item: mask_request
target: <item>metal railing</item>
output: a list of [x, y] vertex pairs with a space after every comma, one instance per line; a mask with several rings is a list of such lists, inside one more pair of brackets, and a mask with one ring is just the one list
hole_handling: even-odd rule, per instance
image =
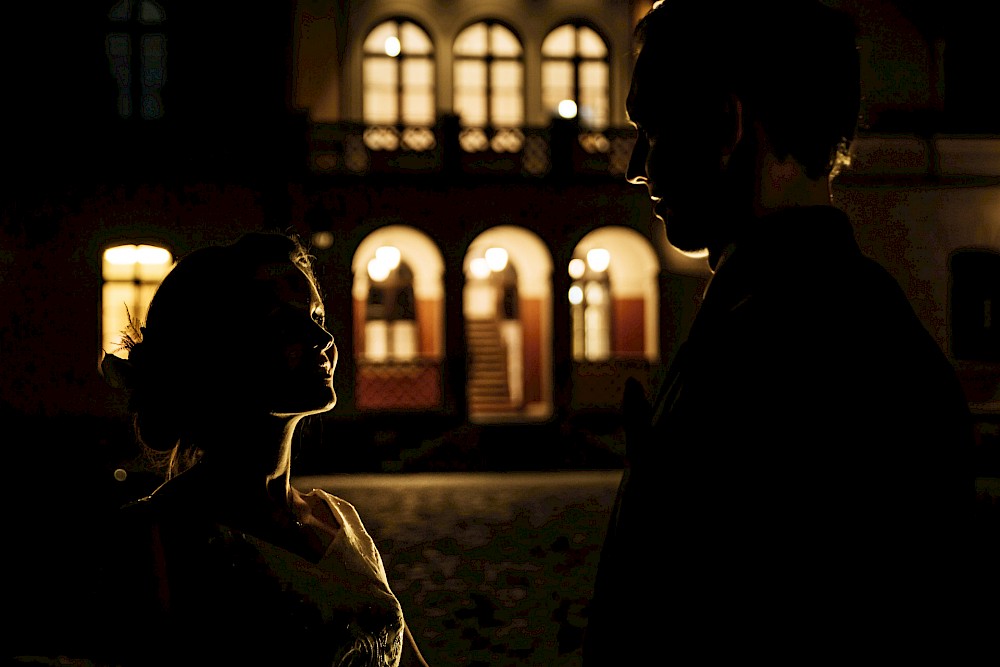
[[558, 121], [547, 127], [503, 128], [464, 128], [448, 116], [432, 127], [370, 126], [357, 122], [313, 123], [308, 130], [309, 169], [316, 174], [343, 175], [404, 174], [450, 174], [519, 176], [526, 178], [541, 178], [562, 174], [620, 179], [624, 175], [634, 139], [632, 128], [609, 128], [599, 131], [583, 129], [573, 123]]
[[366, 411], [393, 410], [407, 411], [440, 409], [443, 405], [442, 379], [443, 365], [441, 360], [373, 361], [358, 359], [356, 363], [355, 388], [355, 401], [357, 409]]

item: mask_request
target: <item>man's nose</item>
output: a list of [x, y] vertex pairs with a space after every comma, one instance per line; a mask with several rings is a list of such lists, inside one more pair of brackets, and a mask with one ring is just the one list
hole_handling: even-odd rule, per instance
[[642, 134], [638, 132], [627, 167], [626, 174], [626, 179], [630, 184], [642, 185], [647, 183], [646, 162], [648, 150], [648, 144]]

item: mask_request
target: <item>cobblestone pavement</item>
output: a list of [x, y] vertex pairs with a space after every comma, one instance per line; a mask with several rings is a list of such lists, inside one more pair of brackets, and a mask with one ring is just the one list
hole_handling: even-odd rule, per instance
[[321, 488], [354, 503], [381, 552], [390, 581], [430, 667], [575, 667], [580, 664], [582, 637], [598, 559], [621, 470], [606, 471], [539, 473], [439, 473], [299, 477], [293, 482], [301, 489]]

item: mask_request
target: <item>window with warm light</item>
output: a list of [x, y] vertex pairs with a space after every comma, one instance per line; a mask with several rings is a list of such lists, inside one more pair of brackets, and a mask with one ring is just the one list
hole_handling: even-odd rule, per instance
[[610, 264], [610, 254], [606, 249], [594, 248], [587, 252], [586, 259], [576, 257], [569, 263], [568, 272], [573, 281], [568, 293], [571, 312], [573, 358], [577, 360], [600, 361], [609, 359], [611, 355], [611, 324], [612, 300], [608, 268]]
[[468, 26], [459, 33], [454, 44], [454, 110], [459, 116], [463, 128], [460, 139], [463, 149], [470, 152], [482, 151], [488, 148], [498, 152], [519, 151], [524, 141], [520, 128], [524, 123], [524, 74], [523, 49], [519, 39], [508, 27], [493, 21], [484, 21]]
[[136, 99], [139, 104], [139, 117], [145, 120], [161, 118], [165, 113], [161, 93], [166, 78], [167, 40], [162, 28], [167, 16], [162, 6], [152, 0], [118, 0], [106, 14], [112, 25], [105, 39], [105, 50], [111, 74], [117, 85], [116, 109], [121, 118], [133, 118]]
[[420, 351], [412, 270], [401, 258], [400, 250], [392, 246], [380, 246], [367, 264], [367, 271], [370, 282], [365, 310], [364, 357], [372, 361], [407, 361], [415, 359]]
[[121, 336], [133, 322], [143, 322], [153, 293], [174, 264], [173, 256], [167, 249], [159, 246], [126, 244], [107, 248], [102, 256], [102, 323], [101, 344], [104, 351], [125, 357], [126, 353], [121, 347]]
[[416, 150], [428, 150], [434, 146], [434, 135], [430, 128], [436, 120], [434, 58], [433, 43], [425, 30], [412, 21], [405, 19], [393, 19], [379, 24], [369, 32], [363, 44], [363, 119], [368, 128], [365, 133], [365, 144], [373, 150], [395, 150], [401, 147]]
[[609, 82], [610, 60], [608, 47], [604, 39], [593, 29], [584, 25], [569, 23], [557, 27], [546, 36], [542, 44], [542, 102], [545, 109], [554, 116], [579, 119], [581, 127], [596, 130], [605, 129], [609, 123]]

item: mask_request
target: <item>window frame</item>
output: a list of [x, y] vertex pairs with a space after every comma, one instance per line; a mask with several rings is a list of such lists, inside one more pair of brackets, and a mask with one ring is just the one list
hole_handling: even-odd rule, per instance
[[[176, 254], [167, 244], [157, 240], [124, 240], [103, 245], [100, 254], [100, 311], [99, 338], [101, 349], [106, 353], [121, 356], [123, 349], [120, 342], [122, 336], [132, 327], [139, 325], [143, 322], [152, 298], [160, 284], [176, 263]], [[144, 265], [139, 261], [131, 262], [131, 270], [128, 277], [124, 268], [119, 276], [109, 276], [108, 266], [129, 266], [112, 262], [108, 258], [108, 252], [129, 247], [135, 252], [140, 252], [143, 247], [165, 252], [168, 258], [164, 268], [154, 275], [143, 275], [139, 267]], [[125, 313], [112, 314], [109, 296], [115, 286], [128, 292], [130, 298], [120, 305], [125, 307]], [[117, 331], [112, 335], [109, 324], [116, 321]]]
[[[371, 150], [395, 150], [401, 147], [417, 150], [427, 150], [435, 146], [433, 134], [429, 129], [435, 124], [437, 113], [437, 50], [430, 33], [421, 23], [408, 16], [396, 15], [377, 21], [364, 34], [361, 44], [361, 117], [366, 128], [365, 143]], [[368, 73], [369, 65], [378, 62], [388, 63], [394, 72], [394, 81], [390, 84], [393, 110], [384, 121], [370, 111], [368, 101], [370, 92], [377, 87], [369, 81]], [[410, 122], [407, 118], [407, 99], [415, 99], [415, 89], [407, 86], [405, 72], [410, 64], [425, 62], [429, 76], [428, 90], [423, 91], [430, 100], [430, 112], [425, 121]], [[392, 35], [400, 42], [400, 51], [395, 55], [370, 48], [368, 43], [374, 33], [388, 25], [393, 25]], [[426, 53], [407, 51], [400, 36], [407, 29], [406, 25], [416, 28], [427, 42], [429, 49]]]
[[[589, 22], [581, 20], [569, 20], [560, 23], [548, 31], [543, 38], [539, 52], [540, 58], [539, 74], [540, 78], [542, 104], [545, 108], [547, 88], [546, 75], [546, 64], [569, 63], [572, 73], [572, 101], [577, 105], [576, 118], [581, 119], [581, 125], [590, 130], [599, 131], [604, 130], [611, 126], [611, 53], [610, 42], [602, 32]], [[601, 99], [603, 120], [591, 122], [581, 118], [581, 111], [585, 108], [581, 101], [581, 92], [584, 90], [581, 71], [585, 65], [602, 64], [605, 75], [605, 90]], [[569, 56], [560, 56], [546, 55], [545, 50], [546, 43], [553, 34], [568, 25], [573, 28], [573, 54]], [[602, 43], [604, 52], [602, 57], [583, 55], [581, 44], [581, 33], [584, 29], [592, 32]], [[558, 109], [544, 108], [545, 112], [558, 116]]]

